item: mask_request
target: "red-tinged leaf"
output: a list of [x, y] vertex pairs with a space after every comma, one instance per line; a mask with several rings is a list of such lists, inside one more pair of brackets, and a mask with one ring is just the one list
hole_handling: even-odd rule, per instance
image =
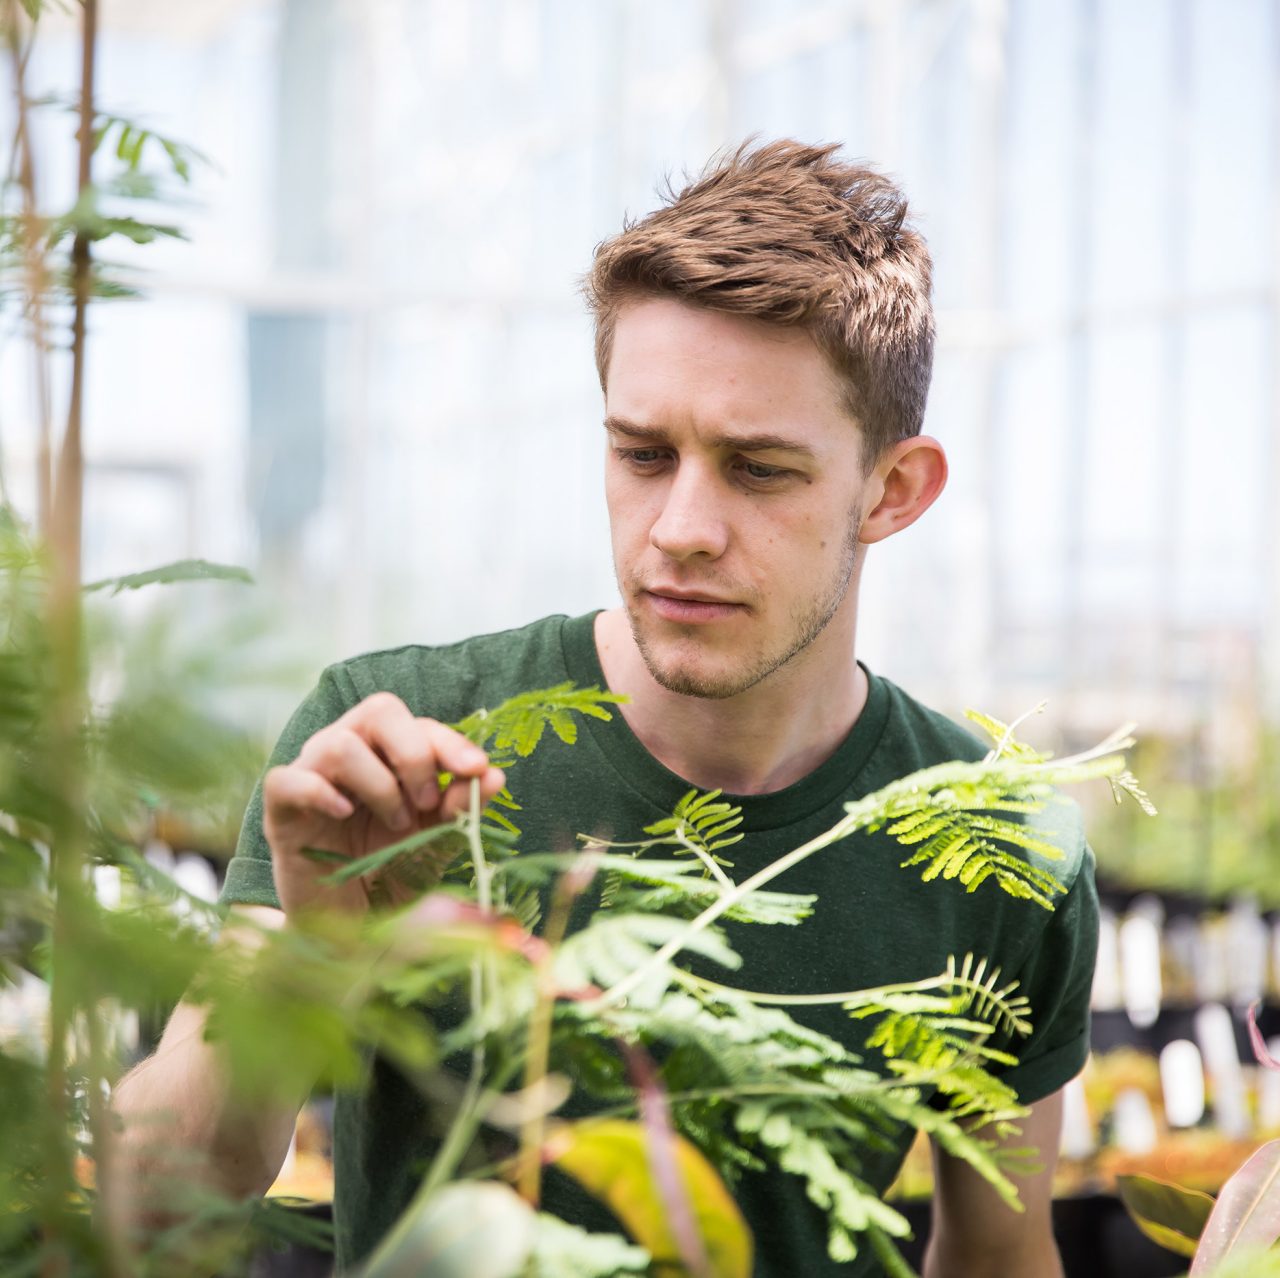
[[1263, 1038], [1256, 1020], [1259, 1001], [1255, 1000], [1249, 1007], [1247, 1013], [1247, 1019], [1250, 1041], [1256, 1059], [1259, 1065], [1271, 1070], [1280, 1070], [1280, 1062], [1271, 1055]]
[[478, 906], [443, 892], [427, 894], [393, 919], [390, 924], [390, 933], [404, 943], [406, 954], [416, 947], [426, 952], [433, 943], [448, 938], [474, 937], [478, 943], [486, 940], [497, 949], [519, 954], [534, 966], [544, 960], [550, 952], [546, 942], [526, 931], [515, 919], [484, 911]]
[[1199, 1240], [1214, 1207], [1214, 1199], [1207, 1194], [1143, 1175], [1122, 1175], [1117, 1177], [1118, 1192], [1128, 1212], [1143, 1233], [1161, 1246], [1179, 1255], [1193, 1257]]
[[1280, 1235], [1280, 1139], [1263, 1144], [1225, 1184], [1206, 1225], [1190, 1271], [1191, 1278], [1199, 1278], [1211, 1274], [1218, 1263], [1239, 1249], [1269, 1247]]
[[[679, 1252], [668, 1221], [663, 1198], [652, 1173], [647, 1133], [641, 1123], [614, 1119], [591, 1119], [563, 1127], [547, 1147], [550, 1159], [609, 1207], [636, 1241], [652, 1255], [657, 1269], [680, 1263]], [[695, 1220], [712, 1278], [748, 1278], [752, 1271], [752, 1238], [740, 1211], [712, 1166], [694, 1146], [678, 1135], [672, 1134], [675, 1158]]]
[[363, 1269], [359, 1278], [515, 1278], [524, 1271], [535, 1240], [536, 1212], [508, 1186], [495, 1182], [452, 1182], [410, 1206]]

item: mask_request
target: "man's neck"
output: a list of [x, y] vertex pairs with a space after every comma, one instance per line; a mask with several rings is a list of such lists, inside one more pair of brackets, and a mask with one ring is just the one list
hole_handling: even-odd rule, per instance
[[823, 634], [819, 651], [790, 663], [744, 693], [721, 699], [700, 698], [670, 691], [654, 679], [636, 645], [625, 613], [619, 608], [600, 613], [595, 620], [595, 644], [609, 687], [631, 698], [619, 708], [632, 732], [659, 762], [700, 789], [721, 789], [732, 794], [773, 793], [798, 781], [829, 759], [845, 738], [867, 702], [867, 676], [854, 659], [852, 635]]

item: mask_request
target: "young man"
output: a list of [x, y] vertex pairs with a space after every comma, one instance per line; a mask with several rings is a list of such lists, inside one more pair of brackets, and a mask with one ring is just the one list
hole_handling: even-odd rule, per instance
[[[916, 521], [940, 494], [947, 475], [942, 446], [920, 433], [934, 345], [929, 256], [896, 189], [875, 173], [843, 163], [833, 148], [778, 142], [728, 156], [670, 202], [598, 249], [586, 291], [597, 322], [597, 362], [605, 399], [605, 479], [622, 607], [432, 649], [409, 646], [332, 666], [287, 728], [249, 812], [223, 898], [287, 925], [297, 911], [321, 902], [353, 912], [368, 908], [362, 885], [325, 889], [307, 845], [357, 856], [463, 809], [472, 777], [488, 799], [504, 782], [482, 753], [441, 724], [528, 688], [564, 682], [605, 685], [631, 698], [610, 724], [589, 722], [572, 750], [552, 741], [512, 773], [528, 848], [572, 848], [578, 831], [627, 838], [667, 812], [687, 787], [720, 788], [742, 805], [747, 839], [734, 850], [740, 876], [834, 824], [845, 803], [921, 766], [985, 753], [971, 736], [855, 661], [858, 585], [866, 548]], [[1031, 998], [1035, 1029], [1006, 1078], [1032, 1110], [1017, 1143], [1039, 1146], [1045, 1170], [1020, 1182], [1025, 1213], [1011, 1213], [967, 1166], [940, 1152], [928, 1278], [1060, 1274], [1048, 1209], [1061, 1110], [1060, 1089], [1084, 1064], [1096, 928], [1090, 855], [1078, 830], [1066, 831], [1056, 872], [1072, 889], [1052, 914], [991, 891], [915, 882], [883, 839], [859, 838], [795, 867], [775, 887], [820, 895], [816, 914], [800, 929], [745, 928], [733, 937], [745, 960], [740, 985], [778, 992], [836, 991], [934, 975], [952, 954], [984, 953]], [[294, 1116], [236, 1116], [193, 1007], [177, 1011], [156, 1056], [121, 1085], [119, 1106], [126, 1114], [169, 1107], [182, 1112], [183, 1143], [209, 1151], [228, 1188], [262, 1191], [276, 1174]], [[368, 1253], [411, 1195], [424, 1152], [424, 1103], [396, 1071], [379, 1064], [365, 1093], [338, 1101], [336, 1215], [344, 1264]], [[868, 1254], [849, 1267], [828, 1261], [824, 1220], [794, 1177], [750, 1175], [738, 1193], [757, 1240], [759, 1275], [877, 1272]], [[836, 1007], [817, 1007], [803, 1017], [813, 1027], [856, 1046], [855, 1025]], [[872, 1165], [867, 1178], [882, 1189], [893, 1178], [911, 1133]], [[442, 769], [456, 778], [442, 795], [435, 778]]]

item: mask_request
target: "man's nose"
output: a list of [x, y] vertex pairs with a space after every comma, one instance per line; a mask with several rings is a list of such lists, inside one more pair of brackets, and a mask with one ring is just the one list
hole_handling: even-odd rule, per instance
[[723, 554], [727, 544], [728, 529], [720, 504], [714, 478], [696, 463], [684, 462], [679, 465], [667, 491], [662, 508], [650, 531], [650, 543], [665, 555], [679, 562], [700, 555], [714, 559]]

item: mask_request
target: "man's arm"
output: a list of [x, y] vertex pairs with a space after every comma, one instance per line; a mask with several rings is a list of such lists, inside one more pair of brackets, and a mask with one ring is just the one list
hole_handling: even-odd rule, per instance
[[[303, 1095], [291, 1106], [249, 1111], [235, 1101], [217, 1045], [204, 1039], [206, 1009], [184, 1001], [174, 1010], [155, 1052], [121, 1080], [113, 1093], [113, 1107], [123, 1125], [115, 1140], [115, 1163], [121, 1174], [112, 1179], [121, 1198], [110, 1206], [127, 1220], [141, 1224], [164, 1217], [163, 1188], [175, 1177], [186, 1184], [194, 1180], [236, 1198], [263, 1193], [275, 1179], [284, 1160]], [[284, 913], [264, 907], [235, 907], [224, 935], [228, 943], [253, 945], [263, 937], [263, 930], [284, 927]], [[234, 926], [237, 914], [254, 926]]]
[[1014, 1178], [1025, 1210], [1019, 1214], [1010, 1209], [974, 1168], [934, 1146], [935, 1192], [933, 1206], [933, 1226], [926, 1252], [923, 1278], [1009, 1278], [1010, 1274], [1033, 1278], [1062, 1278], [1063, 1271], [1053, 1234], [1051, 1210], [1052, 1178], [1058, 1155], [1062, 1116], [1061, 1090], [1032, 1105], [1030, 1115], [1021, 1122], [1021, 1133], [1005, 1143], [1014, 1148], [1030, 1146], [1039, 1150], [1040, 1171], [1031, 1176]]

